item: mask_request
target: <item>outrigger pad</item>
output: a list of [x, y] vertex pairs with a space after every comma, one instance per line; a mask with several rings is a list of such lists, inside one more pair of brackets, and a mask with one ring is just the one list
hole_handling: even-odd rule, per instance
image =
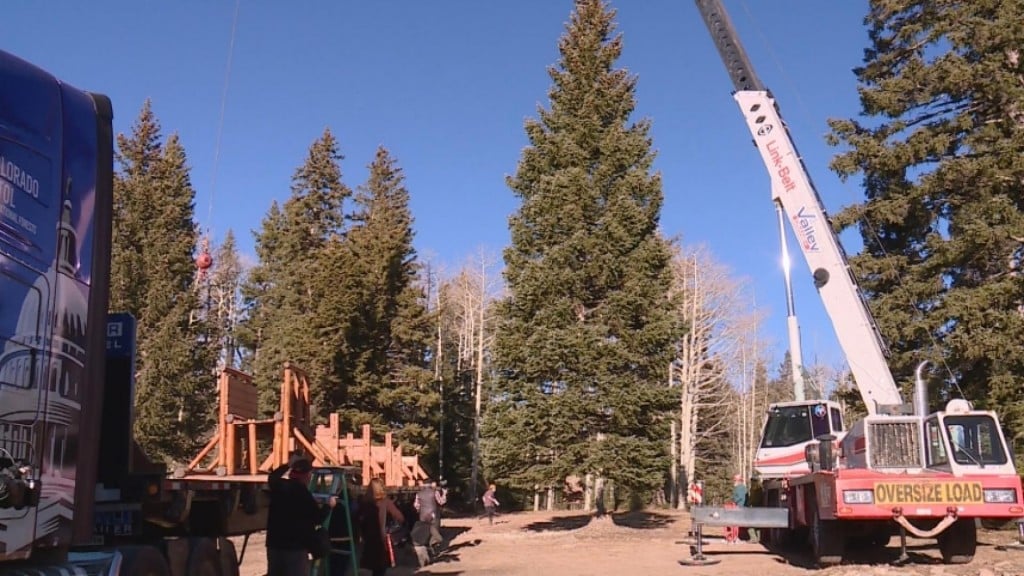
[[703, 566], [714, 565], [720, 563], [722, 559], [703, 556], [693, 556], [685, 559], [678, 560], [678, 564], [685, 566]]

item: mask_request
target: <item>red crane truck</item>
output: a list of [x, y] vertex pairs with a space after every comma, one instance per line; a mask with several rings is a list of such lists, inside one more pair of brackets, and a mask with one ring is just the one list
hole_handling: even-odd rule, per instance
[[[839, 404], [819, 398], [771, 405], [753, 466], [764, 481], [765, 507], [740, 509], [696, 508], [694, 521], [701, 525], [763, 527], [768, 545], [809, 541], [815, 560], [821, 565], [839, 564], [848, 545], [885, 546], [893, 533], [901, 534], [901, 558], [906, 559], [906, 532], [921, 538], [936, 538], [945, 563], [968, 563], [976, 552], [976, 521], [1020, 522], [1024, 515], [1021, 483], [996, 413], [974, 409], [965, 399], [952, 399], [943, 410], [929, 412], [927, 386], [919, 365], [912, 402], [904, 402], [887, 362], [887, 351], [823, 205], [770, 92], [759, 79], [720, 0], [694, 0], [736, 89], [733, 94], [770, 176], [772, 199], [788, 217], [869, 415], [845, 428]], [[698, 550], [697, 563], [707, 561]]]

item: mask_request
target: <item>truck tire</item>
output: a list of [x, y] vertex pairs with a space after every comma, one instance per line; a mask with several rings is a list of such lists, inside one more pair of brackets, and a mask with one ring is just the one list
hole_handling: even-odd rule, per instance
[[819, 566], [824, 567], [837, 565], [841, 563], [845, 549], [845, 539], [842, 528], [836, 520], [824, 520], [819, 517], [815, 493], [810, 492], [806, 495], [807, 501], [807, 513], [809, 517], [809, 538], [813, 557]]
[[189, 554], [186, 572], [189, 576], [221, 576], [221, 565], [220, 550], [218, 550], [215, 541], [209, 538], [194, 538], [189, 541]]
[[136, 547], [123, 547], [118, 549], [122, 556], [122, 561], [118, 576], [170, 576], [170, 570], [165, 559], [159, 550], [151, 546], [138, 546]]
[[937, 537], [937, 540], [944, 564], [965, 564], [971, 562], [976, 551], [977, 543], [977, 526], [974, 519], [967, 519], [963, 518], [956, 521]]
[[221, 572], [221, 576], [239, 576], [240, 570], [236, 550], [232, 541], [226, 538], [220, 538], [219, 543], [220, 549], [219, 553]]

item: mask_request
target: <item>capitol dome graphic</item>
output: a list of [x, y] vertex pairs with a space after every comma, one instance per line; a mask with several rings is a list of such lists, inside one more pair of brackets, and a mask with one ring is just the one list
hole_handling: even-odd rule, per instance
[[[36, 523], [36, 537], [58, 530], [72, 519], [77, 438], [82, 398], [88, 311], [87, 289], [78, 279], [78, 238], [72, 223], [72, 203], [65, 200], [57, 230], [56, 257], [45, 273], [38, 274], [23, 298], [15, 330], [0, 335], [5, 338], [0, 357], [0, 445], [19, 463], [40, 463], [40, 468], [31, 474], [41, 480], [42, 490]], [[27, 530], [0, 531], [0, 548], [16, 550], [30, 543], [33, 535]], [[0, 510], [0, 525], [7, 518], [23, 516], [28, 511]], [[13, 527], [30, 528], [25, 522], [18, 522]]]

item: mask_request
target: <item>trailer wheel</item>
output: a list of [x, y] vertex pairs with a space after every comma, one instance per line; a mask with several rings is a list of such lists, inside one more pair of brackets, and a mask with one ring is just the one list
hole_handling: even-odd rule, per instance
[[974, 519], [959, 519], [938, 536], [937, 540], [943, 560], [946, 564], [965, 564], [971, 562], [976, 551], [977, 543], [977, 527]]
[[152, 546], [139, 546], [135, 547], [123, 547], [118, 549], [122, 556], [122, 561], [118, 576], [170, 576], [170, 570], [161, 552]]
[[189, 554], [186, 573], [190, 576], [221, 576], [221, 553], [217, 548], [213, 540], [209, 538], [195, 538], [190, 540], [189, 545]]
[[837, 520], [822, 520], [819, 515], [816, 500], [816, 494], [810, 491], [807, 495], [807, 512], [810, 522], [809, 536], [813, 557], [819, 565], [823, 567], [837, 565], [841, 563], [845, 547], [845, 539]]
[[219, 555], [220, 560], [221, 576], [239, 576], [240, 570], [236, 550], [232, 541], [226, 538], [220, 538], [219, 541], [220, 550]]

